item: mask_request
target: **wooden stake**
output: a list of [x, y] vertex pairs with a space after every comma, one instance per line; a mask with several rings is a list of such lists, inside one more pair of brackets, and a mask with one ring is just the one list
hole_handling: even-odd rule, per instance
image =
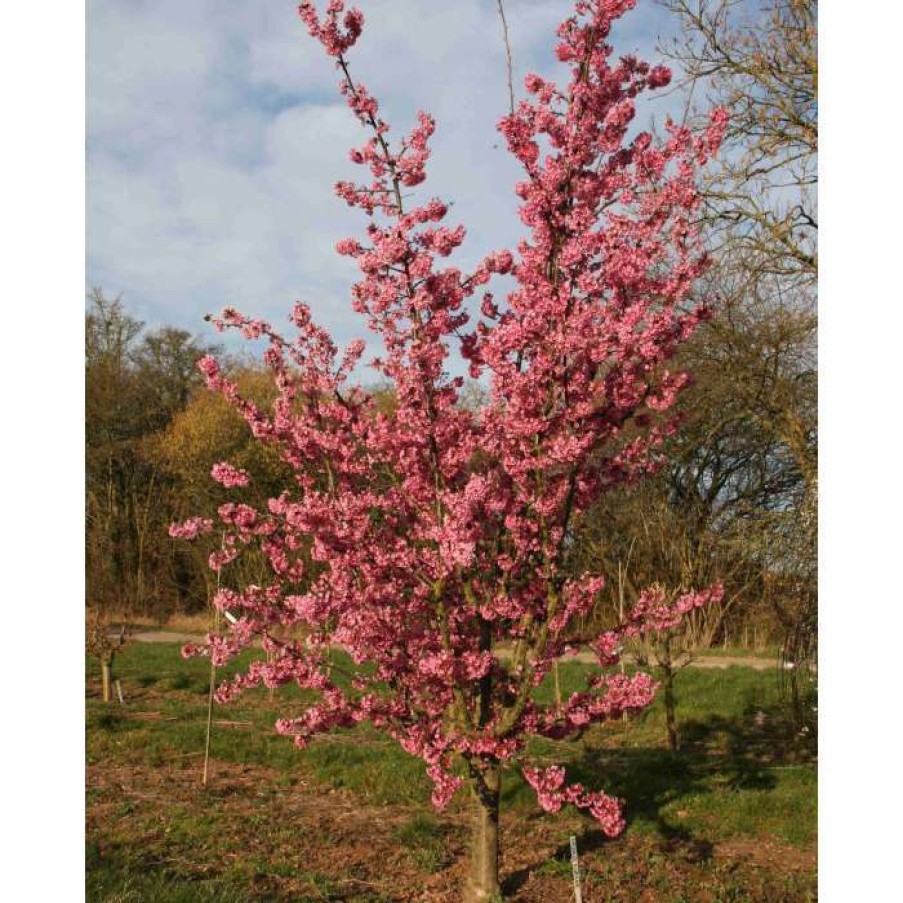
[[[208, 775], [209, 757], [212, 729], [212, 720], [214, 697], [216, 681], [216, 668], [211, 655], [210, 681], [209, 686], [206, 730], [202, 777], [202, 786], [206, 788]], [[214, 633], [218, 635], [220, 628], [219, 611], [214, 604], [213, 608], [214, 618]], [[221, 570], [217, 569], [216, 585], [217, 595], [220, 588], [220, 576]], [[225, 547], [225, 532], [222, 533], [221, 550]]]
[[105, 703], [111, 701], [111, 668], [110, 663], [106, 661], [101, 661], [102, 679], [102, 698]]
[[575, 903], [582, 903], [582, 895], [580, 878], [579, 863], [576, 838], [573, 834], [570, 838], [570, 848], [573, 877], [574, 895]]
[[202, 780], [202, 786], [206, 787], [207, 783], [212, 726], [212, 719], [215, 685], [215, 666], [211, 659], [210, 683], [208, 697], [207, 719], [203, 765]]

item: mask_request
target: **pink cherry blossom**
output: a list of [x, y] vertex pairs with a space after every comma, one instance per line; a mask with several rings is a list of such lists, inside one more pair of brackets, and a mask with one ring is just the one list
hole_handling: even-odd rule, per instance
[[170, 536], [174, 538], [193, 539], [200, 535], [211, 532], [213, 528], [213, 522], [210, 518], [193, 517], [181, 523], [175, 523], [171, 524], [168, 531]]
[[212, 478], [227, 488], [249, 485], [249, 478], [247, 472], [233, 466], [226, 462], [220, 462], [213, 465], [211, 472]]

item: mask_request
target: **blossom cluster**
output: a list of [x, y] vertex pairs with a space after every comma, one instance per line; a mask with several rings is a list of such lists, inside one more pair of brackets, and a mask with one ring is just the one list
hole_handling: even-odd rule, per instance
[[587, 809], [599, 823], [604, 833], [610, 837], [616, 836], [623, 830], [625, 822], [618, 801], [601, 791], [595, 792], [586, 791], [580, 783], [565, 785], [565, 770], [558, 765], [543, 769], [525, 767], [522, 771], [525, 779], [536, 792], [539, 804], [545, 811], [558, 812], [564, 803], [571, 803], [580, 808]]
[[227, 488], [247, 486], [249, 481], [248, 473], [243, 470], [235, 467], [227, 462], [221, 462], [213, 465], [211, 472], [212, 478]]

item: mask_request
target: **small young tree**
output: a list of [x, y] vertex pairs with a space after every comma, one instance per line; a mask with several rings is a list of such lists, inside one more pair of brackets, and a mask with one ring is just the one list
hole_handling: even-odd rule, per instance
[[111, 634], [109, 622], [100, 609], [95, 607], [86, 610], [86, 632], [85, 637], [87, 653], [97, 659], [101, 665], [102, 688], [102, 700], [106, 703], [111, 701], [114, 682], [113, 673], [114, 658], [127, 642], [129, 637], [126, 625], [122, 625], [118, 634]]
[[[516, 188], [528, 234], [515, 251], [494, 251], [470, 274], [439, 263], [464, 241], [464, 227], [441, 225], [449, 209], [438, 198], [412, 204], [409, 190], [423, 182], [434, 121], [422, 111], [412, 132], [393, 145], [376, 100], [351, 74], [346, 56], [362, 32], [363, 14], [332, 0], [322, 17], [308, 1], [299, 6], [303, 22], [338, 64], [343, 96], [370, 136], [350, 157], [371, 172], [367, 184], [338, 183], [337, 195], [370, 216], [366, 242], [346, 238], [336, 250], [355, 259], [363, 275], [352, 291], [354, 309], [365, 316], [386, 350], [372, 365], [394, 391], [389, 407], [349, 382], [365, 346], [356, 340], [341, 355], [302, 302], [290, 314], [299, 336], [290, 342], [265, 323], [226, 309], [214, 323], [269, 340], [265, 356], [280, 394], [268, 411], [245, 398], [210, 356], [199, 363], [210, 385], [234, 403], [258, 438], [277, 447], [296, 473], [295, 483], [261, 509], [236, 501], [218, 509], [228, 534], [210, 565], [220, 569], [250, 544], [260, 544], [273, 572], [269, 585], [222, 590], [215, 601], [237, 619], [226, 637], [211, 636], [202, 651], [223, 662], [259, 638], [271, 655], [217, 691], [223, 702], [249, 686], [294, 683], [320, 691], [322, 700], [276, 726], [302, 747], [319, 733], [368, 721], [425, 761], [439, 808], [467, 781], [475, 799], [473, 861], [465, 899], [486, 900], [498, 894], [500, 766], [516, 762], [544, 808], [556, 812], [566, 801], [589, 810], [609, 836], [624, 827], [620, 804], [602, 791], [567, 783], [563, 767], [532, 768], [524, 753], [530, 735], [561, 739], [650, 704], [656, 686], [648, 675], [609, 674], [624, 636], [664, 627], [705, 602], [711, 591], [686, 593], [673, 606], [639, 605], [620, 626], [589, 641], [602, 669], [559, 707], [540, 704], [534, 692], [563, 653], [568, 623], [590, 610], [602, 583], [598, 575], [568, 568], [574, 525], [597, 496], [650, 470], [667, 423], [656, 414], [668, 408], [687, 380], [663, 365], [706, 313], [686, 300], [706, 261], [694, 226], [696, 168], [717, 148], [727, 117], [720, 111], [698, 137], [671, 123], [661, 147], [644, 131], [627, 140], [637, 94], [667, 85], [669, 71], [628, 56], [615, 60], [607, 40], [613, 21], [634, 5], [633, 0], [581, 0], [559, 29], [558, 57], [571, 71], [566, 88], [531, 74], [524, 81], [530, 97], [498, 126], [526, 175]], [[461, 404], [462, 379], [446, 373], [445, 363], [456, 348], [489, 390], [484, 405]], [[348, 689], [333, 681], [329, 652], [337, 645], [363, 665]], [[213, 470], [218, 481], [241, 492], [248, 474], [226, 462]], [[515, 285], [503, 301], [481, 289], [496, 274], [508, 274]], [[188, 538], [214, 529], [211, 519], [193, 518], [170, 531]], [[304, 642], [276, 637], [278, 626], [305, 628]], [[465, 303], [479, 293], [480, 316], [472, 329]], [[511, 645], [510, 657], [496, 656], [499, 644]]]
[[[677, 674], [692, 662], [697, 651], [708, 646], [725, 613], [723, 591], [719, 583], [717, 593], [711, 592], [711, 603], [700, 610], [691, 612], [688, 617], [662, 629], [642, 636], [631, 647], [637, 665], [643, 669], [650, 668], [660, 677], [667, 740], [671, 752], [677, 752], [680, 747], [675, 680]], [[646, 605], [667, 606], [681, 596], [680, 592], [659, 584], [645, 589], [638, 602]]]

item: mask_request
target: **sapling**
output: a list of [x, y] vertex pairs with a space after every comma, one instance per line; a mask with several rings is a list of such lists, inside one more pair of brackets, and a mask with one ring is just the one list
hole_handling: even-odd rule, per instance
[[[714, 637], [722, 622], [732, 599], [725, 603], [723, 588], [719, 583], [710, 596], [710, 603], [669, 627], [640, 636], [631, 645], [634, 659], [639, 667], [652, 669], [661, 678], [660, 685], [664, 710], [667, 741], [672, 752], [677, 752], [680, 747], [680, 737], [677, 719], [677, 703], [675, 689], [676, 675], [693, 662], [699, 650], [710, 648]], [[651, 599], [658, 605], [668, 605], [681, 595], [681, 590], [670, 589], [662, 584], [657, 584], [643, 591], [639, 600], [645, 604]]]
[[115, 682], [121, 703], [123, 700], [118, 680], [114, 682], [113, 673], [113, 664], [116, 655], [129, 639], [129, 631], [124, 623], [117, 634], [111, 634], [108, 620], [98, 608], [88, 608], [86, 615], [86, 650], [88, 654], [98, 659], [101, 667], [102, 687], [102, 702], [110, 702], [112, 698], [112, 688]]

